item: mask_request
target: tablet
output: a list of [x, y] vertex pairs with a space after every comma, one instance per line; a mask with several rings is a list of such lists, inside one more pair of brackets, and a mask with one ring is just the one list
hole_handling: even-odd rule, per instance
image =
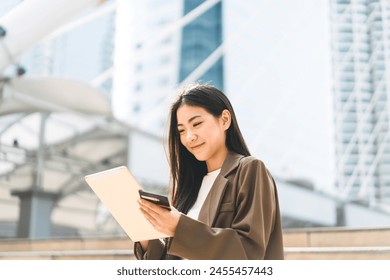
[[132, 241], [149, 240], [167, 237], [168, 236], [156, 230], [149, 222], [140, 211], [138, 201], [140, 197], [139, 192], [142, 188], [135, 179], [126, 166], [121, 166], [116, 168], [111, 169], [85, 176], [85, 180], [98, 197], [130, 238]]

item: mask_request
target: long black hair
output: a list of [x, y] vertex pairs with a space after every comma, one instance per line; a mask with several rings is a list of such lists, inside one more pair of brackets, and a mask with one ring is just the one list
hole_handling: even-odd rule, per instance
[[197, 84], [182, 88], [179, 92], [177, 99], [173, 102], [170, 112], [170, 121], [168, 143], [169, 151], [170, 169], [172, 180], [172, 184], [173, 206], [185, 214], [189, 211], [196, 201], [203, 177], [207, 174], [207, 167], [205, 161], [198, 161], [184, 146], [181, 142], [177, 126], [177, 110], [183, 105], [196, 106], [204, 109], [215, 117], [220, 117], [224, 109], [229, 111], [231, 115], [231, 124], [226, 133], [226, 146], [228, 150], [248, 157], [250, 153], [239, 128], [233, 108], [228, 98], [223, 92], [212, 86], [205, 84]]

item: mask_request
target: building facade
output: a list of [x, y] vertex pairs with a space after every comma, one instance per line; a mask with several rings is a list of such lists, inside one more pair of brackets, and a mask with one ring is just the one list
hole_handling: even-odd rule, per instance
[[378, 0], [331, 0], [331, 8], [333, 64], [335, 125], [336, 169], [336, 183], [339, 190], [344, 197], [353, 200], [360, 200], [375, 205], [385, 202], [390, 196], [390, 150], [389, 127], [390, 53], [390, 2]]
[[[182, 35], [180, 57], [180, 61], [179, 82], [183, 81], [222, 44], [222, 4], [220, 1], [203, 14], [184, 27], [182, 30]], [[224, 89], [223, 76], [223, 55], [214, 63], [209, 68], [198, 80], [211, 84], [222, 90]], [[201, 4], [205, 2], [204, 0], [184, 0], [183, 17]]]

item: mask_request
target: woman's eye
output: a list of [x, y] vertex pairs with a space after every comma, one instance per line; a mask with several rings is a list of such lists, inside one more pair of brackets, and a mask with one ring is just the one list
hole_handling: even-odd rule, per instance
[[201, 122], [196, 122], [198, 123], [194, 123], [194, 127], [198, 126], [203, 123]]
[[180, 134], [184, 133], [184, 130], [178, 130], [179, 135]]

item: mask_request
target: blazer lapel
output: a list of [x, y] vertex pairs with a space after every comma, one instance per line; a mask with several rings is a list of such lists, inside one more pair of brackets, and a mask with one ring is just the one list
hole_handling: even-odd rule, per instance
[[238, 167], [239, 162], [243, 156], [232, 152], [229, 152], [221, 168], [221, 172], [217, 177], [199, 213], [198, 220], [211, 226], [213, 225], [219, 210], [228, 182], [227, 175]]
[[228, 180], [219, 174], [216, 179], [201, 209], [198, 217], [199, 221], [200, 221], [209, 225], [213, 225], [216, 216], [224, 194], [226, 188], [228, 183]]

